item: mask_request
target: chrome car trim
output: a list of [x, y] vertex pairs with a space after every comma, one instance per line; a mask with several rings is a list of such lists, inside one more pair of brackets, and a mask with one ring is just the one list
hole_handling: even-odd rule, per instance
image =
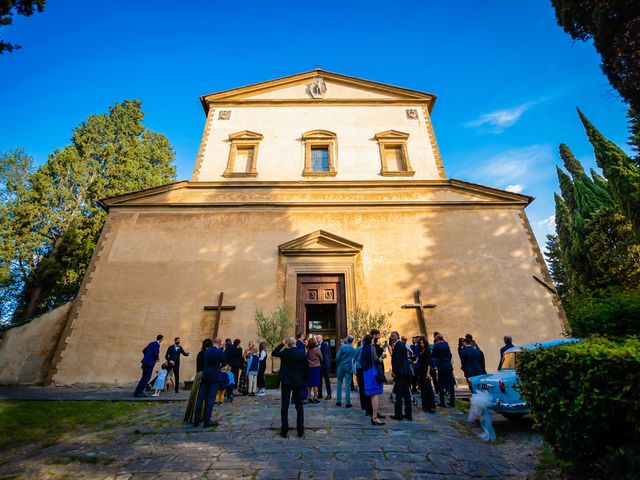
[[527, 408], [527, 403], [525, 402], [511, 403], [506, 403], [500, 400], [496, 400], [496, 407], [502, 409], [511, 410]]

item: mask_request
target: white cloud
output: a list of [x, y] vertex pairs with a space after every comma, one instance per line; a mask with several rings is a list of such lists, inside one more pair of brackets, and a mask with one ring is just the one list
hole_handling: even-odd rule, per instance
[[553, 173], [553, 168], [555, 164], [554, 149], [549, 145], [536, 144], [528, 146], [508, 149], [487, 159], [477, 159], [473, 162], [479, 166], [466, 172], [472, 180], [493, 185], [507, 185], [516, 187], [534, 183], [542, 177]]
[[550, 216], [544, 219], [537, 222], [537, 226], [546, 230], [546, 233], [550, 233], [554, 231], [555, 229], [555, 215], [550, 215]]
[[483, 114], [477, 119], [465, 124], [465, 126], [473, 128], [482, 127], [489, 127], [486, 129], [492, 133], [500, 133], [505, 129], [515, 124], [521, 117], [524, 113], [534, 105], [540, 101], [530, 101], [511, 108], [502, 109]]
[[511, 184], [506, 187], [505, 190], [514, 193], [521, 193], [524, 189], [524, 185], [520, 184]]

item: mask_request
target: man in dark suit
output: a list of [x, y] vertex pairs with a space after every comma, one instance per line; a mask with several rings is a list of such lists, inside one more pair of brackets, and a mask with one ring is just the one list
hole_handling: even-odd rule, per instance
[[[395, 331], [391, 333], [389, 340], [393, 348], [391, 361], [392, 365], [392, 375], [394, 379], [396, 388], [396, 397], [394, 409], [394, 414], [390, 418], [397, 420], [412, 420], [412, 400], [410, 387], [413, 374], [406, 345], [400, 338], [400, 335]], [[402, 406], [403, 400], [405, 408], [403, 417], [402, 410]]]
[[296, 347], [304, 349], [306, 348], [305, 345], [304, 341], [302, 340], [303, 334], [299, 332], [299, 333], [296, 334]]
[[472, 377], [478, 375], [486, 374], [484, 356], [479, 348], [474, 348], [473, 343], [466, 339], [463, 343], [463, 347], [460, 353], [461, 367], [467, 380]]
[[317, 335], [316, 340], [320, 349], [322, 354], [321, 373], [321, 381], [318, 394], [319, 392], [318, 398], [323, 398], [322, 387], [322, 379], [324, 379], [325, 384], [327, 393], [326, 400], [330, 400], [332, 396], [330, 377], [330, 367], [331, 363], [330, 359], [329, 346], [327, 342], [323, 341], [322, 335]]
[[442, 334], [436, 334], [432, 355], [437, 369], [438, 381], [438, 391], [440, 398], [440, 407], [445, 407], [445, 392], [449, 392], [450, 396], [450, 406], [455, 406], [455, 381], [453, 375], [452, 355], [449, 345], [443, 338]]
[[293, 337], [289, 337], [282, 342], [272, 353], [273, 357], [280, 358], [281, 362], [279, 377], [281, 384], [281, 427], [280, 436], [286, 439], [289, 427], [288, 420], [288, 412], [291, 398], [292, 396], [297, 415], [297, 420], [296, 422], [298, 437], [304, 436], [304, 414], [302, 400], [307, 368], [306, 353], [304, 348], [296, 347], [296, 342]]
[[175, 383], [175, 393], [178, 393], [179, 389], [179, 379], [180, 359], [181, 355], [188, 356], [189, 355], [180, 344], [181, 340], [179, 337], [175, 337], [173, 345], [169, 346], [165, 355], [165, 359], [170, 366], [170, 372], [172, 371], [174, 375]]
[[142, 373], [141, 378], [134, 392], [134, 397], [146, 397], [144, 392], [151, 378], [154, 367], [159, 358], [160, 344], [163, 338], [163, 335], [157, 335], [156, 341], [151, 342], [142, 350], [143, 356], [141, 363]]
[[224, 352], [225, 360], [230, 367], [235, 381], [235, 385], [234, 389], [238, 388], [239, 384], [240, 376], [240, 369], [242, 368], [244, 361], [242, 349], [240, 346], [241, 340], [237, 339], [232, 342], [226, 343], [226, 347]]
[[197, 427], [200, 421], [199, 415], [202, 410], [203, 402], [206, 402], [203, 424], [204, 428], [208, 428], [217, 425], [217, 422], [211, 423], [211, 416], [216, 396], [218, 389], [222, 388], [224, 383], [224, 374], [220, 369], [226, 365], [224, 353], [221, 347], [221, 339], [217, 338], [213, 340], [213, 346], [209, 347], [205, 352], [203, 361], [204, 367], [202, 375], [200, 388], [196, 404], [194, 423], [194, 427]]

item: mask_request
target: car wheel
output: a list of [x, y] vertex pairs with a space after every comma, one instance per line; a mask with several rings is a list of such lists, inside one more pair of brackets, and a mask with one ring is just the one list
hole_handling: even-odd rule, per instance
[[500, 414], [509, 420], [513, 421], [517, 421], [522, 419], [526, 414], [527, 413], [505, 413], [499, 412]]

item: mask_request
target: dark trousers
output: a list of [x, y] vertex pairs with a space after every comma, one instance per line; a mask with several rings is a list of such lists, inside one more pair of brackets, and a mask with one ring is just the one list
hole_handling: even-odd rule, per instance
[[263, 389], [266, 387], [265, 378], [266, 365], [266, 361], [260, 363], [257, 378], [257, 388], [259, 389]]
[[426, 370], [419, 369], [418, 380], [420, 388], [421, 398], [421, 408], [424, 410], [435, 409], [435, 398], [430, 378], [426, 374]]
[[437, 371], [435, 367], [430, 368], [430, 375], [432, 384], [434, 388], [435, 393], [438, 393], [439, 391], [438, 376]]
[[365, 394], [364, 379], [364, 374], [362, 368], [357, 368], [356, 375], [358, 383], [358, 390], [360, 402], [361, 409], [364, 410], [367, 415], [372, 416], [372, 408], [370, 398]]
[[179, 391], [179, 372], [180, 366], [178, 365], [174, 365], [172, 368], [173, 374], [174, 372], [175, 386], [175, 392], [178, 393]]
[[303, 399], [302, 399], [304, 387], [296, 387], [283, 383], [281, 386], [281, 430], [284, 434], [289, 430], [288, 416], [288, 412], [291, 400], [293, 400], [297, 415], [296, 425], [298, 434], [302, 434], [304, 430], [304, 418]]
[[211, 417], [218, 389], [219, 389], [221, 384], [212, 382], [202, 382], [199, 391], [196, 406], [194, 421], [194, 425], [197, 426], [200, 421], [199, 415], [202, 410], [203, 403], [206, 402], [204, 417], [203, 421], [205, 425], [209, 425], [211, 421]]
[[455, 381], [453, 375], [453, 371], [438, 371], [438, 387], [440, 399], [440, 406], [445, 406], [445, 392], [448, 392], [450, 396], [450, 405], [453, 406], [455, 405]]
[[418, 387], [420, 383], [419, 378], [417, 374], [416, 374], [412, 377], [411, 382], [411, 386], [412, 392], [417, 390], [417, 386]]
[[405, 411], [404, 418], [412, 418], [412, 400], [410, 388], [411, 376], [395, 376], [396, 398], [394, 408], [394, 412], [396, 416], [402, 416], [402, 404], [404, 400]]
[[240, 367], [236, 367], [232, 366], [231, 369], [231, 371], [233, 375], [235, 380], [235, 384], [232, 389], [236, 389], [239, 384], [239, 377]]
[[134, 392], [135, 395], [143, 394], [151, 378], [153, 371], [154, 366], [142, 366], [142, 375], [140, 380]]
[[322, 390], [322, 379], [324, 379], [325, 384], [327, 393], [327, 397], [330, 397], [332, 394], [330, 379], [330, 368], [321, 367], [321, 376], [322, 376], [318, 394], [321, 398], [323, 395]]

